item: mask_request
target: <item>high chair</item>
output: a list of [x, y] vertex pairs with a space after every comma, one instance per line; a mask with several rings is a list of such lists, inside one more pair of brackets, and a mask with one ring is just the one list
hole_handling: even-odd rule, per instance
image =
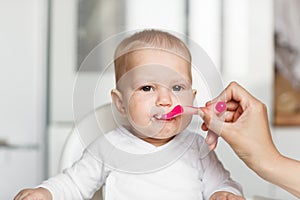
[[[103, 134], [112, 130], [117, 126], [114, 117], [115, 117], [112, 112], [112, 106], [110, 103], [99, 107], [94, 111], [90, 113], [76, 124], [75, 124], [66, 141], [63, 150], [59, 165], [59, 170], [61, 171], [66, 168], [70, 167], [76, 161], [80, 158], [86, 146], [96, 139], [101, 133]], [[101, 189], [96, 192], [92, 200], [102, 200], [102, 194]]]

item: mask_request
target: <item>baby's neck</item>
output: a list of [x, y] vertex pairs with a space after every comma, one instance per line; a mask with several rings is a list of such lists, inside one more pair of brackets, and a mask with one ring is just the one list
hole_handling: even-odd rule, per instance
[[151, 138], [139, 138], [153, 145], [159, 147], [157, 146], [161, 146], [167, 143], [175, 137], [174, 135], [173, 137], [161, 139]]

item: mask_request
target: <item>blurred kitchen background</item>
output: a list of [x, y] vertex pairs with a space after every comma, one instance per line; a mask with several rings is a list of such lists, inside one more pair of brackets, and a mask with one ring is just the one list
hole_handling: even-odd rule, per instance
[[[234, 80], [246, 87], [250, 92], [266, 104], [268, 108], [273, 137], [278, 149], [284, 154], [300, 160], [300, 128], [296, 125], [278, 124], [274, 126], [274, 115], [275, 49], [274, 45], [275, 25], [275, 1], [269, 0], [109, 0], [0, 0], [0, 56], [1, 60], [0, 89], [0, 199], [11, 199], [22, 188], [35, 186], [48, 177], [58, 173], [60, 156], [65, 141], [72, 128], [74, 120], [72, 103], [74, 83], [80, 64], [90, 51], [100, 42], [118, 33], [143, 28], [160, 28], [173, 31], [187, 35], [207, 52], [221, 74], [225, 85]], [[246, 197], [262, 196], [277, 199], [297, 199], [281, 189], [261, 179], [241, 162], [225, 142], [221, 140], [216, 151], [226, 167], [231, 171], [233, 177], [243, 185]], [[80, 72], [86, 80], [86, 84], [99, 76], [96, 69], [87, 69]], [[99, 99], [99, 105], [109, 102], [109, 95]], [[297, 0], [280, 0], [286, 4], [300, 2]], [[112, 87], [113, 81], [108, 79], [107, 85], [108, 89]], [[299, 13], [297, 18], [290, 17], [299, 26]], [[282, 111], [286, 107], [280, 106]]]

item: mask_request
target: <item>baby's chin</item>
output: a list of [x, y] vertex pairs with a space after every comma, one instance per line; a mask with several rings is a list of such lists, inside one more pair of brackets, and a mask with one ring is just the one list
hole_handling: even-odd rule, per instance
[[172, 138], [181, 133], [177, 132], [175, 133], [158, 133], [154, 135], [144, 135], [144, 137], [147, 137], [159, 140], [171, 139]]
[[140, 128], [141, 127], [137, 128], [136, 126], [132, 132], [140, 138], [150, 138], [159, 140], [163, 140], [172, 138], [180, 133], [183, 129], [176, 127], [166, 127], [163, 126], [159, 127], [150, 127], [144, 128], [146, 127]]

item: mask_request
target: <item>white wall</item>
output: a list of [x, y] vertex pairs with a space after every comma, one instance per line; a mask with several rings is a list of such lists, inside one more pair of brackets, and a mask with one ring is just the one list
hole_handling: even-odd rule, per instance
[[47, 0], [8, 0], [6, 1], [0, 1], [0, 56], [1, 60], [0, 87], [1, 96], [0, 101], [0, 139], [6, 140], [13, 147], [0, 147], [0, 199], [11, 199], [21, 188], [34, 186], [41, 182], [44, 177], [44, 139], [46, 127], [46, 55]]

